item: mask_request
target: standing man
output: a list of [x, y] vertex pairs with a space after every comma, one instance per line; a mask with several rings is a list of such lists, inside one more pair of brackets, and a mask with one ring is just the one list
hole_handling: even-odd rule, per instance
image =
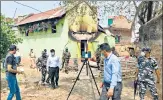
[[104, 76], [103, 81], [100, 87], [102, 87], [102, 92], [100, 98], [100, 100], [107, 100], [111, 98], [113, 99], [111, 100], [121, 100], [122, 83], [122, 75], [120, 62], [118, 58], [112, 53], [112, 49], [110, 47], [108, 43], [104, 43], [100, 45], [101, 52], [104, 56], [105, 57], [104, 62]]
[[153, 100], [158, 100], [158, 95], [155, 82], [153, 71], [154, 73], [154, 69], [157, 76], [157, 83], [160, 83], [160, 71], [159, 71], [156, 59], [150, 56], [151, 50], [150, 48], [143, 48], [141, 55], [141, 56], [138, 57], [138, 68], [136, 76], [139, 79], [137, 79], [139, 83], [139, 92], [140, 100], [144, 100], [144, 98], [146, 91], [147, 87], [149, 87], [151, 93], [153, 98]]
[[[47, 72], [48, 76], [46, 80], [46, 83], [50, 84], [50, 77], [49, 72]], [[47, 52], [47, 49], [44, 49], [45, 54], [46, 52], [46, 56], [48, 59], [49, 56]]]
[[22, 72], [17, 70], [16, 61], [15, 57], [14, 56], [15, 52], [16, 54], [16, 47], [15, 45], [11, 45], [9, 49], [9, 53], [7, 55], [5, 59], [6, 76], [6, 77], [8, 84], [8, 85], [10, 92], [8, 96], [7, 100], [12, 100], [13, 96], [16, 95], [16, 100], [21, 100], [20, 90], [18, 84], [16, 76], [17, 72], [18, 74], [22, 74]]
[[42, 55], [42, 56], [38, 58], [37, 62], [36, 60], [36, 65], [38, 66], [40, 71], [41, 71], [42, 77], [41, 82], [42, 80], [42, 84], [44, 84], [46, 77], [47, 71], [46, 67], [47, 61], [47, 57], [45, 52], [43, 50]]
[[97, 55], [95, 55], [96, 57], [96, 61], [98, 68], [98, 70], [100, 70], [100, 66], [101, 54], [100, 49], [100, 45], [98, 45], [98, 47], [95, 54]]
[[[50, 81], [50, 77], [49, 72], [47, 72], [48, 76], [46, 80], [46, 84], [47, 82], [49, 85]], [[45, 54], [46, 52], [46, 56], [48, 59], [49, 56], [47, 52], [47, 49], [44, 49]]]
[[65, 69], [65, 73], [68, 74], [68, 68], [69, 60], [71, 56], [70, 51], [69, 53], [68, 49], [67, 47], [64, 53], [63, 51], [63, 58], [62, 56], [63, 61], [62, 59], [63, 63], [61, 64], [64, 64]]
[[[53, 49], [51, 49], [50, 53], [51, 51], [51, 55], [48, 57], [47, 64], [47, 71], [49, 72], [51, 83], [52, 88], [55, 89], [53, 88], [58, 87], [59, 73], [59, 57], [55, 56], [55, 50]], [[55, 78], [55, 83], [54, 80], [54, 76]]]

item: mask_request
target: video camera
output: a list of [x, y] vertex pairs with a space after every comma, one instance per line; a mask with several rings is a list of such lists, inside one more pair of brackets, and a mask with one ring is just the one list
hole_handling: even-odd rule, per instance
[[91, 58], [91, 52], [89, 51], [87, 52], [83, 51], [82, 54], [82, 58]]

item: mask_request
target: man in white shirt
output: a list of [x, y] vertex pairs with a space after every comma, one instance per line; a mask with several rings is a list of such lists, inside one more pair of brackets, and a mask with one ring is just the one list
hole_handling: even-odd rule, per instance
[[[59, 57], [55, 56], [55, 51], [56, 50], [52, 49], [50, 50], [51, 54], [48, 58], [47, 63], [47, 71], [49, 72], [51, 83], [51, 85], [53, 89], [57, 87], [58, 87], [59, 73]], [[55, 78], [55, 83], [54, 80], [54, 76]]]

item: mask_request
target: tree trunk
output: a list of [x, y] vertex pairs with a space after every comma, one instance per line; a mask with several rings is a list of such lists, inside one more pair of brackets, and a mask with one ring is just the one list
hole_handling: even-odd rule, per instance
[[153, 5], [153, 1], [149, 1], [148, 4], [148, 9], [147, 18], [147, 22], [151, 19], [152, 15]]

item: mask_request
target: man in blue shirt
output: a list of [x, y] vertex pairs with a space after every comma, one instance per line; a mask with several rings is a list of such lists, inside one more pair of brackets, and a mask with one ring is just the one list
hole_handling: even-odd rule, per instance
[[104, 61], [104, 77], [103, 81], [101, 85], [102, 91], [100, 98], [100, 100], [109, 100], [107, 99], [112, 98], [112, 100], [121, 100], [122, 83], [122, 77], [121, 66], [120, 61], [117, 56], [116, 56], [112, 53], [112, 49], [110, 47], [108, 43], [104, 43], [100, 45], [101, 52], [105, 58]]

